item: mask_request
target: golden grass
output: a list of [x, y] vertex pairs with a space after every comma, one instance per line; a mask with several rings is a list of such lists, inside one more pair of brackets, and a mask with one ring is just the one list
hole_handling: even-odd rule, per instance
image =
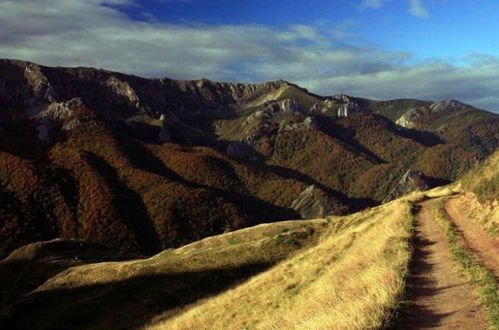
[[119, 262], [105, 262], [73, 267], [48, 280], [45, 284], [38, 288], [39, 291], [63, 288], [77, 288], [92, 285], [110, 283], [140, 276], [177, 274], [183, 272], [194, 272], [215, 269], [230, 269], [236, 267], [253, 264], [274, 264], [295, 253], [299, 250], [315, 244], [323, 231], [327, 230], [327, 221], [322, 219], [303, 221], [287, 221], [260, 225], [203, 239], [176, 249], [168, 249], [150, 258]]
[[410, 255], [410, 246], [409, 242], [412, 219], [409, 199], [403, 199], [349, 216], [330, 218], [328, 230], [323, 234], [319, 243], [281, 262], [272, 268], [229, 290], [215, 296], [204, 299], [184, 308], [183, 312], [170, 319], [155, 318], [147, 328], [152, 329], [368, 329], [381, 327], [391, 316], [392, 312], [397, 305], [404, 288], [404, 279], [407, 272]]
[[467, 217], [481, 226], [493, 237], [499, 237], [499, 151], [497, 151], [489, 157], [489, 158], [472, 170], [462, 178], [461, 185], [464, 192], [458, 199], [460, 209], [464, 212]]

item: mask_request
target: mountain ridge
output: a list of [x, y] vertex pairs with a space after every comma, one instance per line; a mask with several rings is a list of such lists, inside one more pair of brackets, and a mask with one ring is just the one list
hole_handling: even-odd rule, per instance
[[[175, 247], [212, 235], [245, 227], [272, 219], [277, 221], [347, 213], [380, 204], [393, 191], [407, 192], [456, 180], [469, 168], [496, 150], [499, 144], [499, 116], [467, 106], [456, 112], [444, 108], [437, 117], [427, 118], [425, 110], [415, 126], [409, 128], [397, 125], [397, 119], [413, 109], [433, 107], [431, 102], [412, 100], [375, 101], [340, 94], [322, 98], [292, 83], [281, 81], [258, 84], [219, 83], [206, 80], [188, 81], [143, 78], [99, 69], [47, 67], [28, 62], [0, 60], [0, 159], [5, 166], [0, 170], [0, 213], [8, 220], [1, 226], [0, 235], [4, 240], [2, 255], [23, 244], [57, 237], [91, 239], [95, 242], [149, 255], [164, 248]], [[409, 170], [419, 171], [423, 180], [406, 180], [399, 189], [394, 189]]]

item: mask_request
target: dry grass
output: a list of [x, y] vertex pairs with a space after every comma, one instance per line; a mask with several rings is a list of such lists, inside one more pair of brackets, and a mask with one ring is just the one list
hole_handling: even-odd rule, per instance
[[184, 308], [184, 312], [170, 319], [155, 318], [147, 328], [154, 329], [362, 329], [379, 328], [390, 318], [399, 301], [404, 288], [404, 281], [410, 257], [410, 247], [409, 242], [412, 219], [410, 211], [411, 203], [406, 199], [349, 216], [331, 218], [328, 229], [323, 235], [319, 244], [303, 251], [283, 261], [272, 268], [229, 290], [215, 296], [201, 300]]
[[461, 180], [463, 189], [465, 193], [459, 198], [459, 205], [468, 218], [480, 225], [493, 237], [499, 237], [499, 151], [496, 151], [493, 155], [473, 169]]

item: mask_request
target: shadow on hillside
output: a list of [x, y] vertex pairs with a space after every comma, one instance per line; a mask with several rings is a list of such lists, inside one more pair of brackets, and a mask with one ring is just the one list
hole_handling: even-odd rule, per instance
[[[116, 139], [120, 151], [129, 159], [133, 166], [141, 170], [164, 177], [172, 181], [186, 186], [192, 189], [203, 189], [211, 192], [238, 206], [239, 208], [251, 217], [254, 223], [248, 225], [256, 224], [263, 220], [268, 221], [276, 221], [294, 219], [299, 219], [300, 215], [294, 210], [289, 208], [278, 206], [248, 194], [234, 191], [230, 191], [187, 180], [174, 171], [167, 167], [161, 160], [138, 141], [132, 138], [122, 137]], [[245, 185], [241, 184], [242, 188]]]
[[324, 116], [317, 116], [320, 126], [322, 132], [337, 140], [345, 144], [346, 147], [351, 151], [355, 153], [359, 153], [372, 162], [376, 164], [381, 164], [388, 163], [366, 147], [353, 137], [353, 132], [344, 128], [336, 123], [336, 119], [330, 117]]
[[307, 175], [300, 172], [296, 170], [275, 165], [267, 165], [265, 164], [260, 167], [265, 169], [286, 179], [293, 179], [308, 185], [314, 185], [326, 192], [331, 196], [346, 204], [350, 207], [351, 211], [355, 212], [363, 209], [367, 207], [373, 207], [379, 205], [379, 202], [369, 198], [352, 198], [342, 193], [331, 188]]
[[447, 185], [451, 183], [452, 181], [445, 179], [434, 177], [426, 176], [425, 174], [425, 179], [428, 180], [428, 185], [429, 183], [430, 188], [433, 188]]
[[141, 252], [147, 255], [150, 255], [160, 250], [161, 246], [152, 221], [145, 205], [141, 197], [138, 193], [131, 189], [123, 182], [120, 179], [116, 169], [94, 153], [88, 152], [86, 156], [89, 165], [103, 177], [112, 190], [112, 201], [120, 217], [124, 222], [129, 231], [136, 235], [136, 240], [140, 247]]
[[249, 264], [234, 268], [218, 269], [138, 276], [114, 282], [84, 286], [76, 288], [35, 291], [12, 306], [10, 310], [4, 311], [0, 324], [3, 329], [89, 329], [112, 329], [139, 328], [147, 323], [153, 317], [159, 315], [164, 319], [169, 318], [182, 311], [183, 307], [205, 297], [217, 294], [267, 269], [272, 265], [265, 263]]
[[410, 139], [426, 147], [432, 147], [437, 145], [447, 143], [434, 133], [428, 131], [406, 128], [398, 125], [392, 121], [380, 115], [374, 115], [382, 120], [385, 124], [387, 129], [391, 132], [407, 139]]

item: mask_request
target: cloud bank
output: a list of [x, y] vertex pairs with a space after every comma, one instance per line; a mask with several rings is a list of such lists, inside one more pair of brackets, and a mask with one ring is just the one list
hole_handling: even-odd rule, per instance
[[215, 80], [257, 82], [268, 80], [287, 79], [320, 94], [329, 95], [340, 92], [379, 99], [410, 97], [435, 100], [451, 97], [488, 109], [499, 110], [499, 58], [482, 55], [474, 55], [463, 60], [469, 65], [457, 67], [443, 61], [415, 62], [411, 53], [390, 51], [359, 43], [352, 44], [350, 34], [340, 34], [333, 28], [298, 25], [278, 29], [273, 27], [253, 25], [217, 25], [172, 25], [155, 22], [133, 21], [119, 10], [121, 6], [139, 6], [131, 0], [60, 0], [55, 7], [53, 0], [0, 0], [0, 57], [22, 59], [48, 65], [73, 66], [92, 66], [150, 77], [170, 77], [180, 79], [195, 79], [203, 77]]

